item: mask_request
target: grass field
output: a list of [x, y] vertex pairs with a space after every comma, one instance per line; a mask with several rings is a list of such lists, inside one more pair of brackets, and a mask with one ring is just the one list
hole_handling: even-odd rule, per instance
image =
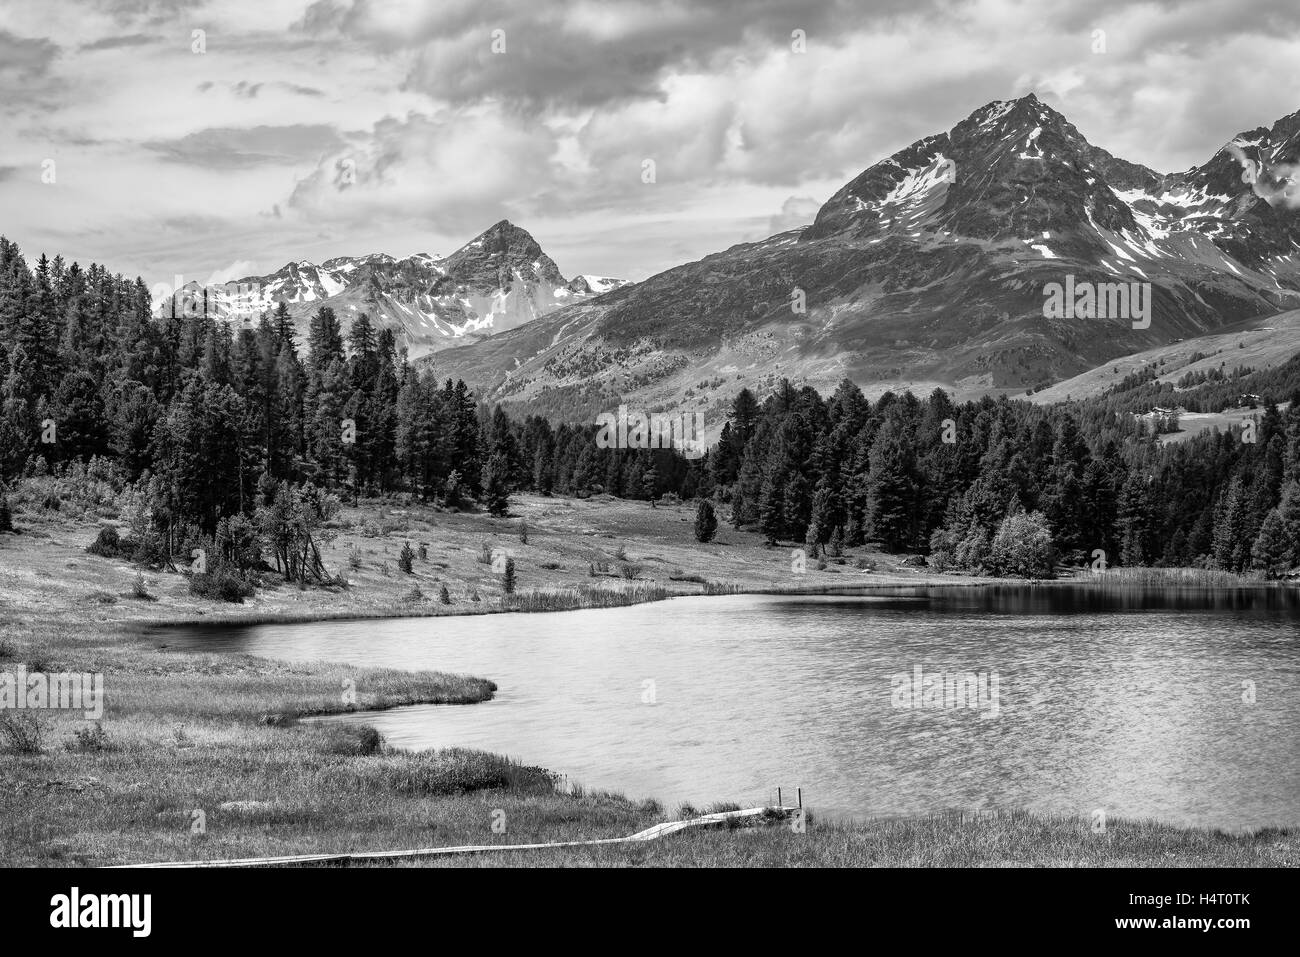
[[[20, 735], [0, 735], [0, 865], [104, 864], [622, 837], [686, 811], [660, 808], [655, 802], [561, 787], [553, 774], [514, 758], [457, 749], [412, 754], [387, 747], [370, 728], [297, 722], [295, 716], [426, 702], [471, 705], [494, 694], [490, 675], [478, 677], [279, 662], [239, 655], [178, 654], [133, 636], [130, 623], [162, 620], [313, 619], [327, 616], [482, 613], [502, 610], [500, 579], [480, 559], [483, 546], [510, 550], [516, 561], [522, 607], [645, 600], [717, 589], [757, 590], [963, 580], [901, 565], [900, 558], [853, 549], [843, 563], [792, 574], [789, 551], [723, 527], [718, 542], [700, 546], [692, 537], [693, 508], [612, 501], [520, 498], [510, 519], [373, 505], [344, 510], [325, 560], [350, 578], [348, 589], [267, 588], [241, 606], [195, 599], [180, 573], [145, 572], [145, 597], [135, 597], [136, 568], [84, 553], [106, 515], [68, 506], [54, 513], [22, 503], [14, 519], [20, 534], [0, 534], [0, 668], [103, 673], [107, 707], [98, 731], [77, 712], [0, 713], [0, 730], [24, 720], [31, 753], [16, 753]], [[1106, 834], [1093, 834], [1086, 820], [1009, 816], [811, 824], [804, 834], [779, 825], [760, 831], [690, 832], [651, 844], [504, 853], [422, 863], [469, 865], [874, 865], [1063, 864], [1284, 866], [1300, 859], [1294, 832], [1233, 837], [1146, 823], [1110, 821]], [[428, 548], [409, 576], [397, 572], [396, 552], [406, 539]], [[518, 540], [520, 518], [529, 525], [529, 543]], [[450, 605], [437, 598], [445, 584]]]

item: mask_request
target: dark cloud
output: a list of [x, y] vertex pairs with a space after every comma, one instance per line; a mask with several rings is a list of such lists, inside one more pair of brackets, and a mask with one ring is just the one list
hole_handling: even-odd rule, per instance
[[131, 34], [122, 36], [107, 37], [79, 46], [78, 50], [82, 52], [102, 50], [107, 50], [146, 45], [157, 41], [161, 38], [145, 34]]
[[[1300, 6], [1292, 0], [1250, 0], [1249, 4], [1235, 0], [1148, 0], [1144, 5], [1160, 16], [1149, 18], [1149, 29], [1128, 36], [1107, 34], [1107, 40], [1144, 48], [1178, 47], [1186, 44], [1211, 45], [1238, 34], [1277, 35], [1295, 32], [1300, 26]], [[1089, 37], [1094, 29], [1105, 29], [1108, 22], [1130, 13], [1135, 5], [1132, 0], [1090, 0], [1088, 4], [1062, 3], [1047, 8], [1052, 22], [1061, 30], [1075, 30]]]
[[317, 35], [331, 31], [340, 27], [347, 15], [348, 9], [345, 5], [334, 0], [318, 0], [308, 5], [302, 19], [294, 24], [294, 29], [300, 30], [308, 34]]
[[142, 145], [169, 161], [214, 169], [239, 169], [270, 165], [288, 165], [315, 158], [325, 152], [339, 148], [344, 141], [333, 127], [324, 125], [292, 125], [288, 126], [262, 126], [244, 129], [228, 128], [209, 128], [192, 133], [178, 139], [146, 142]]
[[47, 38], [30, 38], [17, 36], [0, 28], [0, 77], [6, 80], [39, 78], [47, 73], [51, 64], [60, 52], [59, 46]]
[[[593, 106], [631, 99], [663, 97], [662, 81], [669, 72], [715, 68], [748, 49], [790, 49], [793, 31], [803, 30], [808, 46], [842, 44], [852, 33], [898, 16], [920, 17], [937, 4], [907, 0], [877, 0], [869, 4], [840, 0], [718, 0], [707, 3], [624, 0], [576, 5], [568, 0], [543, 0], [526, 4], [505, 0], [478, 0], [430, 6], [398, 20], [377, 0], [357, 0], [346, 6], [337, 0], [323, 0], [311, 6], [298, 28], [317, 35], [335, 32], [370, 44], [382, 51], [416, 50], [417, 58], [406, 85], [453, 104], [500, 98], [523, 108]], [[505, 52], [493, 52], [493, 40], [504, 40]]]
[[209, 0], [94, 0], [93, 6], [120, 25], [142, 24], [157, 26], [174, 20], [177, 16], [190, 13], [206, 5]]
[[207, 232], [216, 231], [224, 225], [224, 221], [218, 217], [202, 214], [188, 214], [163, 218], [158, 224], [159, 231], [165, 233], [179, 233], [189, 236], [200, 236]]
[[238, 96], [245, 98], [256, 98], [264, 87], [284, 90], [297, 95], [316, 97], [324, 96], [324, 91], [315, 88], [281, 81], [250, 83], [246, 81], [240, 81], [231, 86], [232, 91]]

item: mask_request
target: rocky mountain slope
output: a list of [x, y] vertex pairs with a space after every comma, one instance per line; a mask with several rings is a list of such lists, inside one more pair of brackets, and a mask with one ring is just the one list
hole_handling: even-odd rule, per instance
[[[846, 375], [874, 394], [888, 388], [944, 386], [963, 397], [993, 392], [1023, 393], [1101, 365], [1106, 360], [1300, 306], [1300, 218], [1281, 178], [1300, 153], [1300, 112], [1234, 138], [1201, 166], [1165, 176], [1092, 146], [1066, 118], [1031, 95], [984, 106], [946, 132], [930, 136], [868, 168], [826, 201], [811, 226], [724, 251], [437, 357], [440, 374], [463, 376], [493, 400], [523, 402], [547, 414], [586, 417], [622, 399], [648, 408], [705, 409], [719, 428], [722, 407], [741, 386], [761, 389], [781, 376], [828, 389]], [[1150, 284], [1148, 325], [1124, 313], [1092, 318], [1073, 310], [1046, 318], [1045, 307], [1052, 284]]]
[[[249, 277], [205, 291], [208, 313], [234, 320], [254, 319], [283, 301], [304, 333], [311, 315], [324, 304], [332, 307], [346, 325], [353, 316], [365, 311], [378, 325], [392, 327], [413, 357], [517, 327], [572, 303], [587, 300], [627, 284], [622, 280], [580, 275], [568, 281], [528, 232], [503, 220], [445, 258], [422, 253], [401, 260], [385, 254], [335, 258], [320, 264], [292, 261], [271, 275]], [[177, 298], [180, 308], [204, 309], [204, 288], [191, 282]], [[170, 297], [158, 303], [159, 313], [171, 308]]]
[[1030, 400], [1038, 404], [1087, 399], [1102, 395], [1129, 376], [1150, 370], [1154, 382], [1175, 384], [1189, 374], [1218, 372], [1229, 375], [1238, 368], [1260, 371], [1282, 366], [1300, 351], [1300, 309], [1244, 321], [1216, 332], [1110, 359], [1103, 365], [1057, 383], [1031, 396]]

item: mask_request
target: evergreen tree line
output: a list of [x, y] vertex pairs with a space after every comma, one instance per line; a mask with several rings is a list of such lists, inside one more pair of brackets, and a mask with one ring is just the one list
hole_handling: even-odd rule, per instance
[[[399, 491], [458, 508], [478, 504], [503, 515], [516, 488], [575, 495], [599, 491], [636, 498], [655, 498], [670, 491], [693, 496], [701, 469], [670, 451], [602, 449], [595, 444], [596, 424], [554, 427], [536, 415], [520, 421], [476, 401], [464, 382], [438, 381], [432, 368], [416, 371], [390, 329], [378, 329], [364, 312], [356, 315], [346, 330], [331, 307], [316, 310], [302, 344], [284, 303], [254, 323], [234, 324], [206, 316], [154, 315], [145, 284], [44, 256], [30, 269], [17, 247], [0, 237], [0, 483], [30, 474], [81, 467], [79, 474], [107, 475], [103, 462], [148, 519], [151, 557], [183, 553], [200, 537], [213, 544], [258, 533], [290, 577], [319, 564], [281, 541], [291, 513], [298, 512], [297, 526], [319, 528], [332, 515], [329, 496], [344, 500]], [[221, 554], [241, 554], [238, 546], [223, 546]]]
[[[1013, 572], [1026, 562], [1008, 546], [1031, 542], [1038, 567], [1051, 555], [1078, 562], [1201, 566], [1279, 574], [1300, 563], [1300, 409], [1267, 407], [1253, 435], [1209, 433], [1164, 446], [1111, 397], [1055, 407], [991, 398], [957, 405], [940, 389], [926, 398], [888, 393], [871, 403], [847, 380], [828, 398], [783, 381], [761, 404], [748, 389], [737, 394], [718, 442], [703, 458], [689, 460], [673, 449], [600, 449], [594, 423], [554, 425], [536, 414], [518, 420], [478, 401], [463, 382], [438, 381], [434, 369], [415, 370], [392, 334], [358, 312], [346, 329], [330, 307], [316, 310], [302, 344], [284, 304], [252, 323], [232, 324], [206, 317], [154, 316], [144, 282], [42, 256], [31, 269], [16, 246], [0, 238], [0, 480], [107, 461], [144, 519], [136, 523], [158, 555], [184, 553], [200, 537], [231, 563], [244, 564], [261, 544], [288, 577], [322, 577], [315, 544], [340, 500], [399, 492], [454, 507], [480, 506], [505, 515], [512, 491], [657, 499], [667, 494], [728, 504], [731, 525], [757, 529], [770, 541], [822, 546], [876, 542], [886, 550], [928, 552], [940, 566]], [[1263, 396], [1295, 381], [1292, 368], [1245, 377]]]
[[998, 573], [1012, 569], [1025, 548], [1038, 549], [1042, 559], [1030, 564], [1050, 567], [1046, 552], [1075, 564], [1193, 566], [1279, 575], [1300, 563], [1300, 410], [1294, 400], [1284, 414], [1270, 403], [1255, 428], [1205, 433], [1165, 445], [1133, 415], [1112, 410], [1106, 400], [1045, 406], [999, 398], [956, 404], [940, 389], [925, 399], [885, 392], [874, 404], [846, 379], [829, 399], [785, 382], [761, 405], [745, 390], [736, 397], [719, 443], [709, 454], [705, 485], [730, 506], [733, 526], [756, 526], [769, 540], [813, 545], [877, 543], [886, 550], [928, 552], [937, 565]]

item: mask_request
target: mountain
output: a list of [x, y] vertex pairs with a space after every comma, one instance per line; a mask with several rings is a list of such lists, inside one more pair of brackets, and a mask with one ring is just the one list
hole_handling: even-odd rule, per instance
[[[207, 287], [207, 311], [230, 320], [251, 319], [285, 301], [301, 332], [305, 333], [310, 316], [322, 306], [331, 306], [346, 326], [356, 314], [366, 311], [379, 326], [389, 326], [399, 333], [398, 340], [415, 356], [500, 331], [515, 328], [568, 304], [590, 299], [627, 284], [622, 280], [580, 275], [568, 281], [527, 231], [503, 220], [445, 258], [422, 253], [400, 260], [386, 254], [333, 258], [321, 264], [292, 261], [271, 275], [247, 277], [222, 286]], [[203, 310], [204, 287], [192, 282], [183, 288], [194, 308]], [[171, 308], [170, 296], [157, 306], [160, 313]], [[181, 309], [186, 297], [178, 297]]]
[[[585, 417], [625, 400], [648, 408], [681, 407], [710, 411], [715, 428], [730, 397], [744, 385], [763, 390], [782, 376], [826, 390], [846, 376], [876, 395], [886, 389], [945, 387], [959, 396], [1021, 392], [1066, 378], [1123, 355], [1300, 306], [1300, 216], [1277, 196], [1276, 173], [1300, 154], [1300, 112], [1237, 137], [1200, 167], [1167, 176], [1116, 157], [1089, 143], [1067, 119], [1032, 95], [982, 106], [947, 132], [927, 137], [866, 169], [825, 202], [812, 225], [726, 250], [592, 300], [565, 307], [539, 321], [437, 356], [439, 373], [464, 377], [492, 400], [522, 402], [547, 414]], [[1149, 283], [1150, 325], [1128, 318], [1045, 318], [1051, 284], [1074, 284]], [[1250, 160], [1268, 182], [1245, 183], [1242, 160]]]
[[1201, 374], [1231, 374], [1235, 369], [1244, 368], [1257, 372], [1283, 366], [1300, 351], [1300, 309], [1237, 323], [1217, 332], [1110, 359], [1103, 365], [1060, 382], [1031, 396], [1030, 401], [1039, 404], [1096, 398], [1130, 378], [1146, 374], [1151, 382], [1175, 385], [1186, 376]]

